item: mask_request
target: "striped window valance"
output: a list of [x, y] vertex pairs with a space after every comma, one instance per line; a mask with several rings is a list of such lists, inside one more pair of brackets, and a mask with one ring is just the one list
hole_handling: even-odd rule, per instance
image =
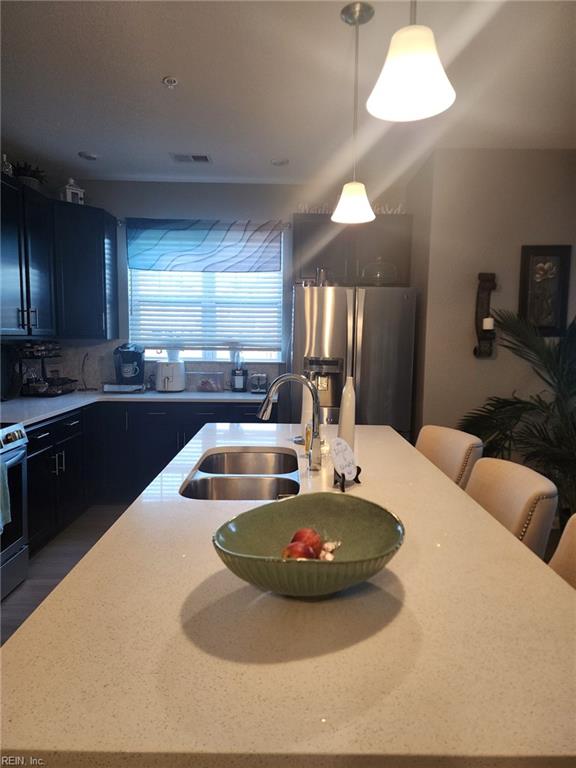
[[276, 272], [281, 270], [282, 231], [286, 228], [282, 221], [273, 220], [259, 223], [250, 220], [234, 221], [195, 219], [187, 220], [170, 220], [131, 218], [126, 220], [128, 264], [131, 270], [178, 271], [191, 272]]

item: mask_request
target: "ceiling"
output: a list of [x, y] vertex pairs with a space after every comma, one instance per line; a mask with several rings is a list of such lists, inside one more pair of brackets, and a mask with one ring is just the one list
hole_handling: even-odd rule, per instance
[[[347, 176], [351, 165], [353, 31], [339, 20], [340, 2], [31, 2], [9, 0], [2, 3], [2, 146], [16, 159], [38, 162], [51, 173], [98, 179], [296, 183], [335, 183]], [[575, 99], [576, 2], [420, 2], [417, 21], [433, 26], [444, 63], [458, 95], [455, 106], [445, 114], [419, 123], [394, 125], [371, 118], [362, 106], [382, 66], [391, 33], [407, 23], [409, 3], [375, 1], [376, 17], [360, 31], [360, 176], [384, 189], [415, 167], [435, 146], [470, 147], [567, 148], [576, 146]], [[169, 153], [207, 153], [213, 161], [207, 165], [175, 164]], [[172, 91], [160, 82], [168, 74], [180, 82]], [[96, 161], [81, 160], [76, 153], [83, 150], [99, 155]]]

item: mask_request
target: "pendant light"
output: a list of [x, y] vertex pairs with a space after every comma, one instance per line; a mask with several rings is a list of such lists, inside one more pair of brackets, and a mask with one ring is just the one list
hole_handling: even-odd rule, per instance
[[379, 119], [396, 122], [406, 122], [419, 120], [434, 116], [446, 110], [454, 103], [456, 96], [454, 89], [445, 72], [439, 57], [433, 32], [429, 27], [416, 24], [416, 0], [411, 0], [410, 11], [410, 25], [399, 29], [392, 37], [386, 59], [379, 77], [367, 101], [366, 107], [369, 113]]
[[364, 184], [356, 180], [357, 147], [356, 143], [358, 116], [358, 71], [359, 49], [359, 26], [369, 21], [374, 14], [374, 10], [369, 4], [361, 2], [354, 2], [344, 7], [341, 12], [341, 19], [346, 23], [355, 27], [354, 99], [353, 126], [353, 181], [344, 184], [337, 206], [332, 215], [331, 220], [338, 223], [351, 224], [364, 223], [375, 220], [375, 216], [367, 196]]

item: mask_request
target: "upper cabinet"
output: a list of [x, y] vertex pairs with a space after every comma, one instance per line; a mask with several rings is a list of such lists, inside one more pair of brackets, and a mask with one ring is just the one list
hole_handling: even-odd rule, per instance
[[409, 286], [412, 216], [404, 214], [387, 214], [377, 215], [374, 221], [360, 225], [343, 225], [332, 222], [329, 214], [295, 214], [293, 218], [293, 263], [295, 280], [314, 279], [317, 268], [325, 268], [329, 282], [342, 285], [366, 285], [383, 284]]
[[55, 312], [53, 271], [54, 267], [53, 230], [53, 201], [28, 188], [21, 189], [16, 183], [9, 179], [2, 178], [2, 232], [1, 333], [8, 336], [38, 336], [49, 337], [55, 335]]
[[64, 338], [115, 339], [118, 332], [117, 263], [116, 254], [116, 219], [102, 209], [62, 202], [54, 202], [54, 210], [58, 336]]
[[27, 290], [30, 334], [40, 336], [54, 336], [56, 332], [55, 319], [54, 274], [54, 234], [53, 211], [54, 201], [29, 188], [25, 188], [23, 192], [24, 206], [24, 241], [27, 269]]

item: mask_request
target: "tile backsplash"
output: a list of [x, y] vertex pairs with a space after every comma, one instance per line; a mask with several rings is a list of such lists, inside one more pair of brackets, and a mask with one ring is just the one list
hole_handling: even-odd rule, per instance
[[[114, 348], [125, 342], [121, 340], [91, 343], [61, 340], [62, 358], [46, 360], [46, 368], [49, 375], [53, 371], [58, 371], [58, 375], [79, 380], [79, 388], [100, 390], [103, 383], [115, 382], [113, 355]], [[228, 362], [208, 362], [204, 361], [192, 362], [186, 361], [185, 366], [187, 372], [202, 371], [213, 372], [220, 371], [224, 373], [225, 388], [229, 389], [232, 364]], [[285, 369], [285, 364], [277, 363], [245, 363], [249, 373], [267, 373], [270, 381]], [[146, 361], [145, 366], [145, 382], [155, 375], [156, 361]], [[40, 367], [36, 361], [25, 361], [28, 367]], [[191, 378], [187, 376], [187, 386], [190, 386]]]

